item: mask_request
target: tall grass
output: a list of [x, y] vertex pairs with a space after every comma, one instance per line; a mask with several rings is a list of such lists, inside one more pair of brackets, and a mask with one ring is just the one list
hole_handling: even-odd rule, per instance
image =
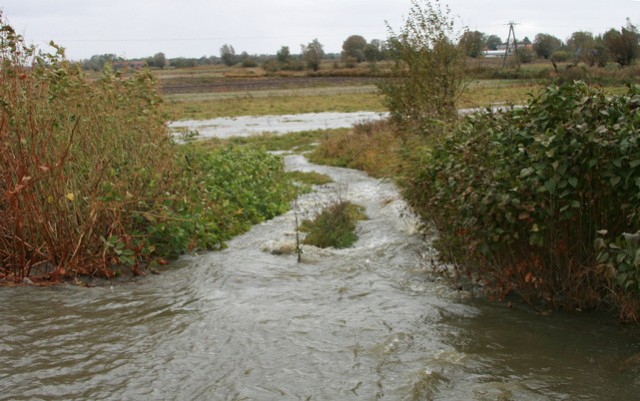
[[169, 135], [160, 106], [161, 100], [155, 80], [147, 71], [121, 75], [107, 68], [100, 77], [87, 78], [77, 66], [65, 60], [63, 50], [54, 46], [54, 54], [45, 54], [26, 44], [0, 17], [0, 284], [26, 281], [53, 282], [82, 275], [114, 276], [117, 267], [125, 267], [138, 274], [143, 263], [151, 259], [175, 256], [194, 248], [219, 249], [231, 236], [247, 230], [251, 225], [286, 210], [293, 193], [280, 158], [256, 148], [225, 148], [206, 150], [176, 145]]
[[0, 31], [0, 197], [0, 270], [5, 277], [17, 280], [32, 276], [64, 276], [71, 272], [93, 274], [99, 271], [108, 276], [107, 265], [120, 256], [125, 260], [134, 253], [132, 239], [126, 231], [133, 210], [147, 209], [147, 200], [162, 192], [162, 172], [171, 168], [170, 141], [156, 105], [160, 100], [151, 76], [143, 72], [125, 80], [108, 70], [95, 82], [88, 81], [76, 66], [66, 61], [62, 49], [54, 47], [54, 54], [44, 54], [24, 44], [22, 37], [16, 34], [12, 27], [3, 22]]
[[323, 138], [314, 151], [308, 155], [310, 161], [317, 163], [362, 170], [375, 177], [388, 177], [398, 174], [402, 161], [401, 149], [403, 145], [398, 135], [396, 135], [390, 122], [384, 120], [374, 122], [355, 125], [353, 129], [347, 132], [336, 132]]

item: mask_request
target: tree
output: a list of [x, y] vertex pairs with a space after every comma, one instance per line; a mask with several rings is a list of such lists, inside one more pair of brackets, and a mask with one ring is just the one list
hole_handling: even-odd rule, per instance
[[341, 56], [343, 60], [354, 60], [359, 63], [365, 60], [365, 56], [364, 52], [367, 42], [365, 38], [359, 35], [352, 35], [347, 38], [343, 43]]
[[119, 57], [114, 54], [104, 54], [102, 55], [94, 55], [88, 60], [84, 60], [82, 64], [84, 69], [91, 69], [95, 71], [99, 71], [104, 69], [105, 65], [112, 63], [119, 60]]
[[519, 47], [516, 51], [516, 53], [517, 61], [522, 64], [527, 64], [532, 62], [534, 58], [535, 55], [533, 50], [529, 47]]
[[153, 65], [158, 68], [163, 69], [167, 64], [167, 60], [164, 53], [161, 52], [157, 53], [153, 56]]
[[253, 68], [258, 66], [258, 63], [255, 57], [250, 56], [245, 50], [239, 57], [240, 61], [242, 67], [247, 68]]
[[384, 43], [378, 39], [374, 39], [364, 47], [364, 54], [365, 60], [371, 63], [375, 63], [384, 59]]
[[196, 59], [191, 58], [187, 58], [179, 57], [181, 58], [176, 58], [169, 60], [169, 65], [170, 65], [176, 68], [191, 68], [197, 66], [198, 62]]
[[317, 71], [324, 56], [323, 45], [317, 40], [319, 39], [315, 39], [307, 45], [301, 45], [301, 52], [306, 65], [314, 71]]
[[237, 59], [236, 54], [234, 49], [232, 45], [224, 44], [220, 49], [220, 54], [222, 62], [227, 66], [232, 66], [236, 64], [237, 63]]
[[449, 7], [443, 7], [439, 0], [412, 0], [409, 15], [399, 33], [395, 33], [389, 27], [389, 41], [390, 53], [395, 56], [394, 76], [380, 84], [380, 90], [385, 96], [385, 102], [390, 112], [391, 120], [405, 132], [414, 130], [423, 134], [431, 134], [442, 125], [436, 122], [449, 122], [455, 120], [458, 116], [455, 103], [463, 91], [466, 83], [464, 74], [467, 59], [464, 48], [458, 45], [460, 34], [456, 31]]
[[489, 50], [497, 50], [498, 46], [502, 44], [502, 41], [500, 37], [496, 35], [491, 35], [487, 37], [486, 41], [486, 45]]
[[605, 66], [608, 59], [608, 53], [601, 35], [594, 37], [591, 32], [579, 31], [575, 31], [567, 40], [567, 47], [570, 53], [572, 53], [574, 60], [578, 62], [584, 62], [592, 66], [597, 65], [601, 67]]
[[576, 57], [578, 59], [582, 58], [589, 50], [593, 48], [595, 43], [593, 34], [590, 32], [582, 31], [578, 31], [571, 34], [566, 43], [569, 51], [573, 53]]
[[607, 49], [602, 35], [599, 35], [594, 38], [594, 48], [590, 51], [587, 59], [587, 63], [591, 66], [597, 65], [600, 67], [605, 67], [609, 59], [609, 53]]
[[542, 58], [547, 59], [552, 55], [554, 51], [558, 50], [562, 45], [562, 41], [556, 37], [549, 34], [540, 33], [536, 35], [533, 45], [533, 48], [537, 55]]
[[629, 66], [640, 53], [640, 34], [635, 26], [627, 18], [627, 25], [619, 31], [612, 29], [605, 33], [603, 36], [604, 43], [611, 57], [622, 67]]
[[277, 52], [276, 57], [279, 63], [286, 64], [290, 61], [291, 53], [290, 55], [290, 50], [288, 46], [282, 46], [280, 50]]
[[486, 36], [484, 33], [477, 31], [465, 31], [460, 41], [460, 45], [465, 49], [467, 56], [474, 58], [477, 58], [481, 56], [486, 43]]

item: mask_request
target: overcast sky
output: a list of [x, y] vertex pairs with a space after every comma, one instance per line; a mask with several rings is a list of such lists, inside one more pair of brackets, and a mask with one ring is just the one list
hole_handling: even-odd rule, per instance
[[[220, 47], [225, 44], [231, 44], [238, 54], [245, 51], [251, 54], [274, 54], [283, 46], [289, 46], [292, 53], [300, 53], [300, 44], [306, 44], [316, 38], [324, 45], [325, 53], [340, 52], [342, 43], [349, 35], [358, 34], [369, 40], [387, 38], [386, 22], [396, 31], [401, 27], [411, 5], [409, 0], [138, 0], [3, 0], [0, 4], [6, 20], [30, 42], [44, 49], [50, 39], [66, 48], [68, 58], [78, 60], [97, 54], [111, 53], [127, 58], [146, 57], [162, 51], [168, 58], [185, 57], [218, 56]], [[573, 32], [583, 30], [599, 34], [613, 27], [618, 29], [625, 24], [627, 16], [635, 25], [640, 25], [640, 0], [442, 0], [460, 20], [460, 25], [489, 34], [496, 34], [506, 41], [509, 21], [516, 22], [515, 32], [518, 39], [528, 36], [532, 41], [537, 33], [550, 33], [564, 40]]]

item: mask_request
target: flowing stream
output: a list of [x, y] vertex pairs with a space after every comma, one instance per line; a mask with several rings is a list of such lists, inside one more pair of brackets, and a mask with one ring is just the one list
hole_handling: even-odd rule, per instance
[[[635, 358], [640, 352], [639, 330], [632, 326], [617, 326], [611, 316], [590, 313], [537, 316], [527, 308], [483, 301], [455, 288], [432, 271], [433, 250], [417, 231], [416, 222], [391, 183], [375, 179], [356, 171], [309, 164], [302, 156], [286, 156], [287, 168], [330, 174], [336, 181], [300, 198], [291, 212], [254, 227], [251, 231], [230, 241], [225, 251], [186, 256], [165, 272], [128, 283], [84, 288], [66, 285], [49, 288], [1, 288], [0, 296], [0, 400], [478, 400], [631, 400], [640, 397], [640, 377]], [[301, 264], [294, 254], [273, 254], [294, 244], [296, 214], [303, 219], [336, 199], [348, 199], [365, 207], [369, 219], [358, 224], [359, 241], [352, 248], [341, 250], [304, 247]]]

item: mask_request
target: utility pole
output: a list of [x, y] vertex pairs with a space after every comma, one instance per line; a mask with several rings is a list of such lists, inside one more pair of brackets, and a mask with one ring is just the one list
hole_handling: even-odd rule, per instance
[[503, 68], [505, 67], [507, 58], [509, 54], [509, 51], [511, 43], [511, 38], [513, 37], [514, 54], [516, 55], [516, 62], [519, 67], [519, 62], [517, 56], [517, 41], [515, 35], [514, 25], [518, 24], [514, 22], [510, 22], [508, 23], [509, 27], [509, 31], [507, 40], [506, 45], [505, 54], [503, 60]]

